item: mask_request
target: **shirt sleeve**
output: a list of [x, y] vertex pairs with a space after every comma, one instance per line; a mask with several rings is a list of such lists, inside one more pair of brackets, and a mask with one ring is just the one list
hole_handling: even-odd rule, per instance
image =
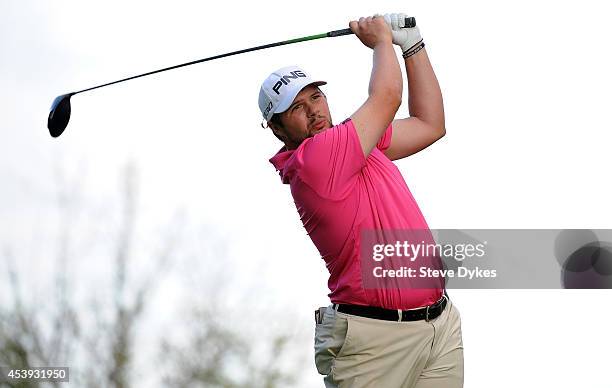
[[392, 124], [389, 124], [389, 125], [385, 131], [385, 132], [378, 142], [376, 146], [379, 150], [384, 151], [390, 147], [392, 136], [393, 127], [392, 129]]
[[301, 180], [313, 189], [319, 195], [326, 198], [342, 198], [356, 182], [360, 172], [366, 164], [365, 157], [352, 120], [348, 119], [342, 123], [316, 135], [306, 140], [296, 151], [296, 170]]

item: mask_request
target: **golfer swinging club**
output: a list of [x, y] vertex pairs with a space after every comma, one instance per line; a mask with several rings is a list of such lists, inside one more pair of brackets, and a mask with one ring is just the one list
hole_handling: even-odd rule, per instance
[[[315, 311], [315, 364], [327, 387], [434, 388], [463, 387], [463, 350], [459, 312], [448, 298], [443, 286], [424, 289], [365, 287], [360, 265], [360, 233], [362, 229], [429, 229], [401, 174], [392, 161], [409, 156], [429, 146], [446, 134], [441, 92], [418, 28], [404, 28], [405, 14], [387, 14], [350, 21], [350, 28], [365, 46], [373, 50], [373, 65], [367, 98], [349, 119], [333, 126], [326, 96], [318, 87], [327, 83], [313, 80], [304, 70], [294, 66], [282, 68], [274, 72], [264, 81], [259, 94], [259, 107], [268, 126], [285, 145], [270, 161], [279, 172], [283, 183], [288, 184], [304, 227], [321, 254], [330, 273], [328, 284], [332, 305]], [[394, 119], [402, 98], [403, 81], [400, 67], [392, 43], [401, 46], [408, 79], [410, 118]]]

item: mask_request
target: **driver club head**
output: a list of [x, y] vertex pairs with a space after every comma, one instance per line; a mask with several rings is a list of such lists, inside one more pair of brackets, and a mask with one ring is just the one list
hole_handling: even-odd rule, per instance
[[50, 111], [48, 119], [48, 128], [52, 137], [59, 137], [63, 133], [69, 122], [71, 112], [70, 97], [75, 93], [69, 93], [56, 97], [53, 102]]

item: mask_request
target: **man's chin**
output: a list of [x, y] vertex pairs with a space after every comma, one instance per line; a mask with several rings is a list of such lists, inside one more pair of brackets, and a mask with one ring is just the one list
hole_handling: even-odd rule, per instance
[[331, 128], [334, 125], [331, 125], [331, 123], [326, 124], [323, 128], [310, 132], [309, 137], [313, 137], [315, 135], [323, 132]]

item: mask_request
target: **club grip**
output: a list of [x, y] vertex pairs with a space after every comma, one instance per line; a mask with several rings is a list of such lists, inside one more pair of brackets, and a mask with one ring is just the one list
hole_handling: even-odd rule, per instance
[[[331, 31], [327, 33], [327, 37], [334, 37], [353, 34], [352, 29], [348, 28], [346, 29]], [[416, 22], [415, 17], [409, 17], [405, 18], [405, 27], [403, 28], [412, 28], [416, 26]]]

